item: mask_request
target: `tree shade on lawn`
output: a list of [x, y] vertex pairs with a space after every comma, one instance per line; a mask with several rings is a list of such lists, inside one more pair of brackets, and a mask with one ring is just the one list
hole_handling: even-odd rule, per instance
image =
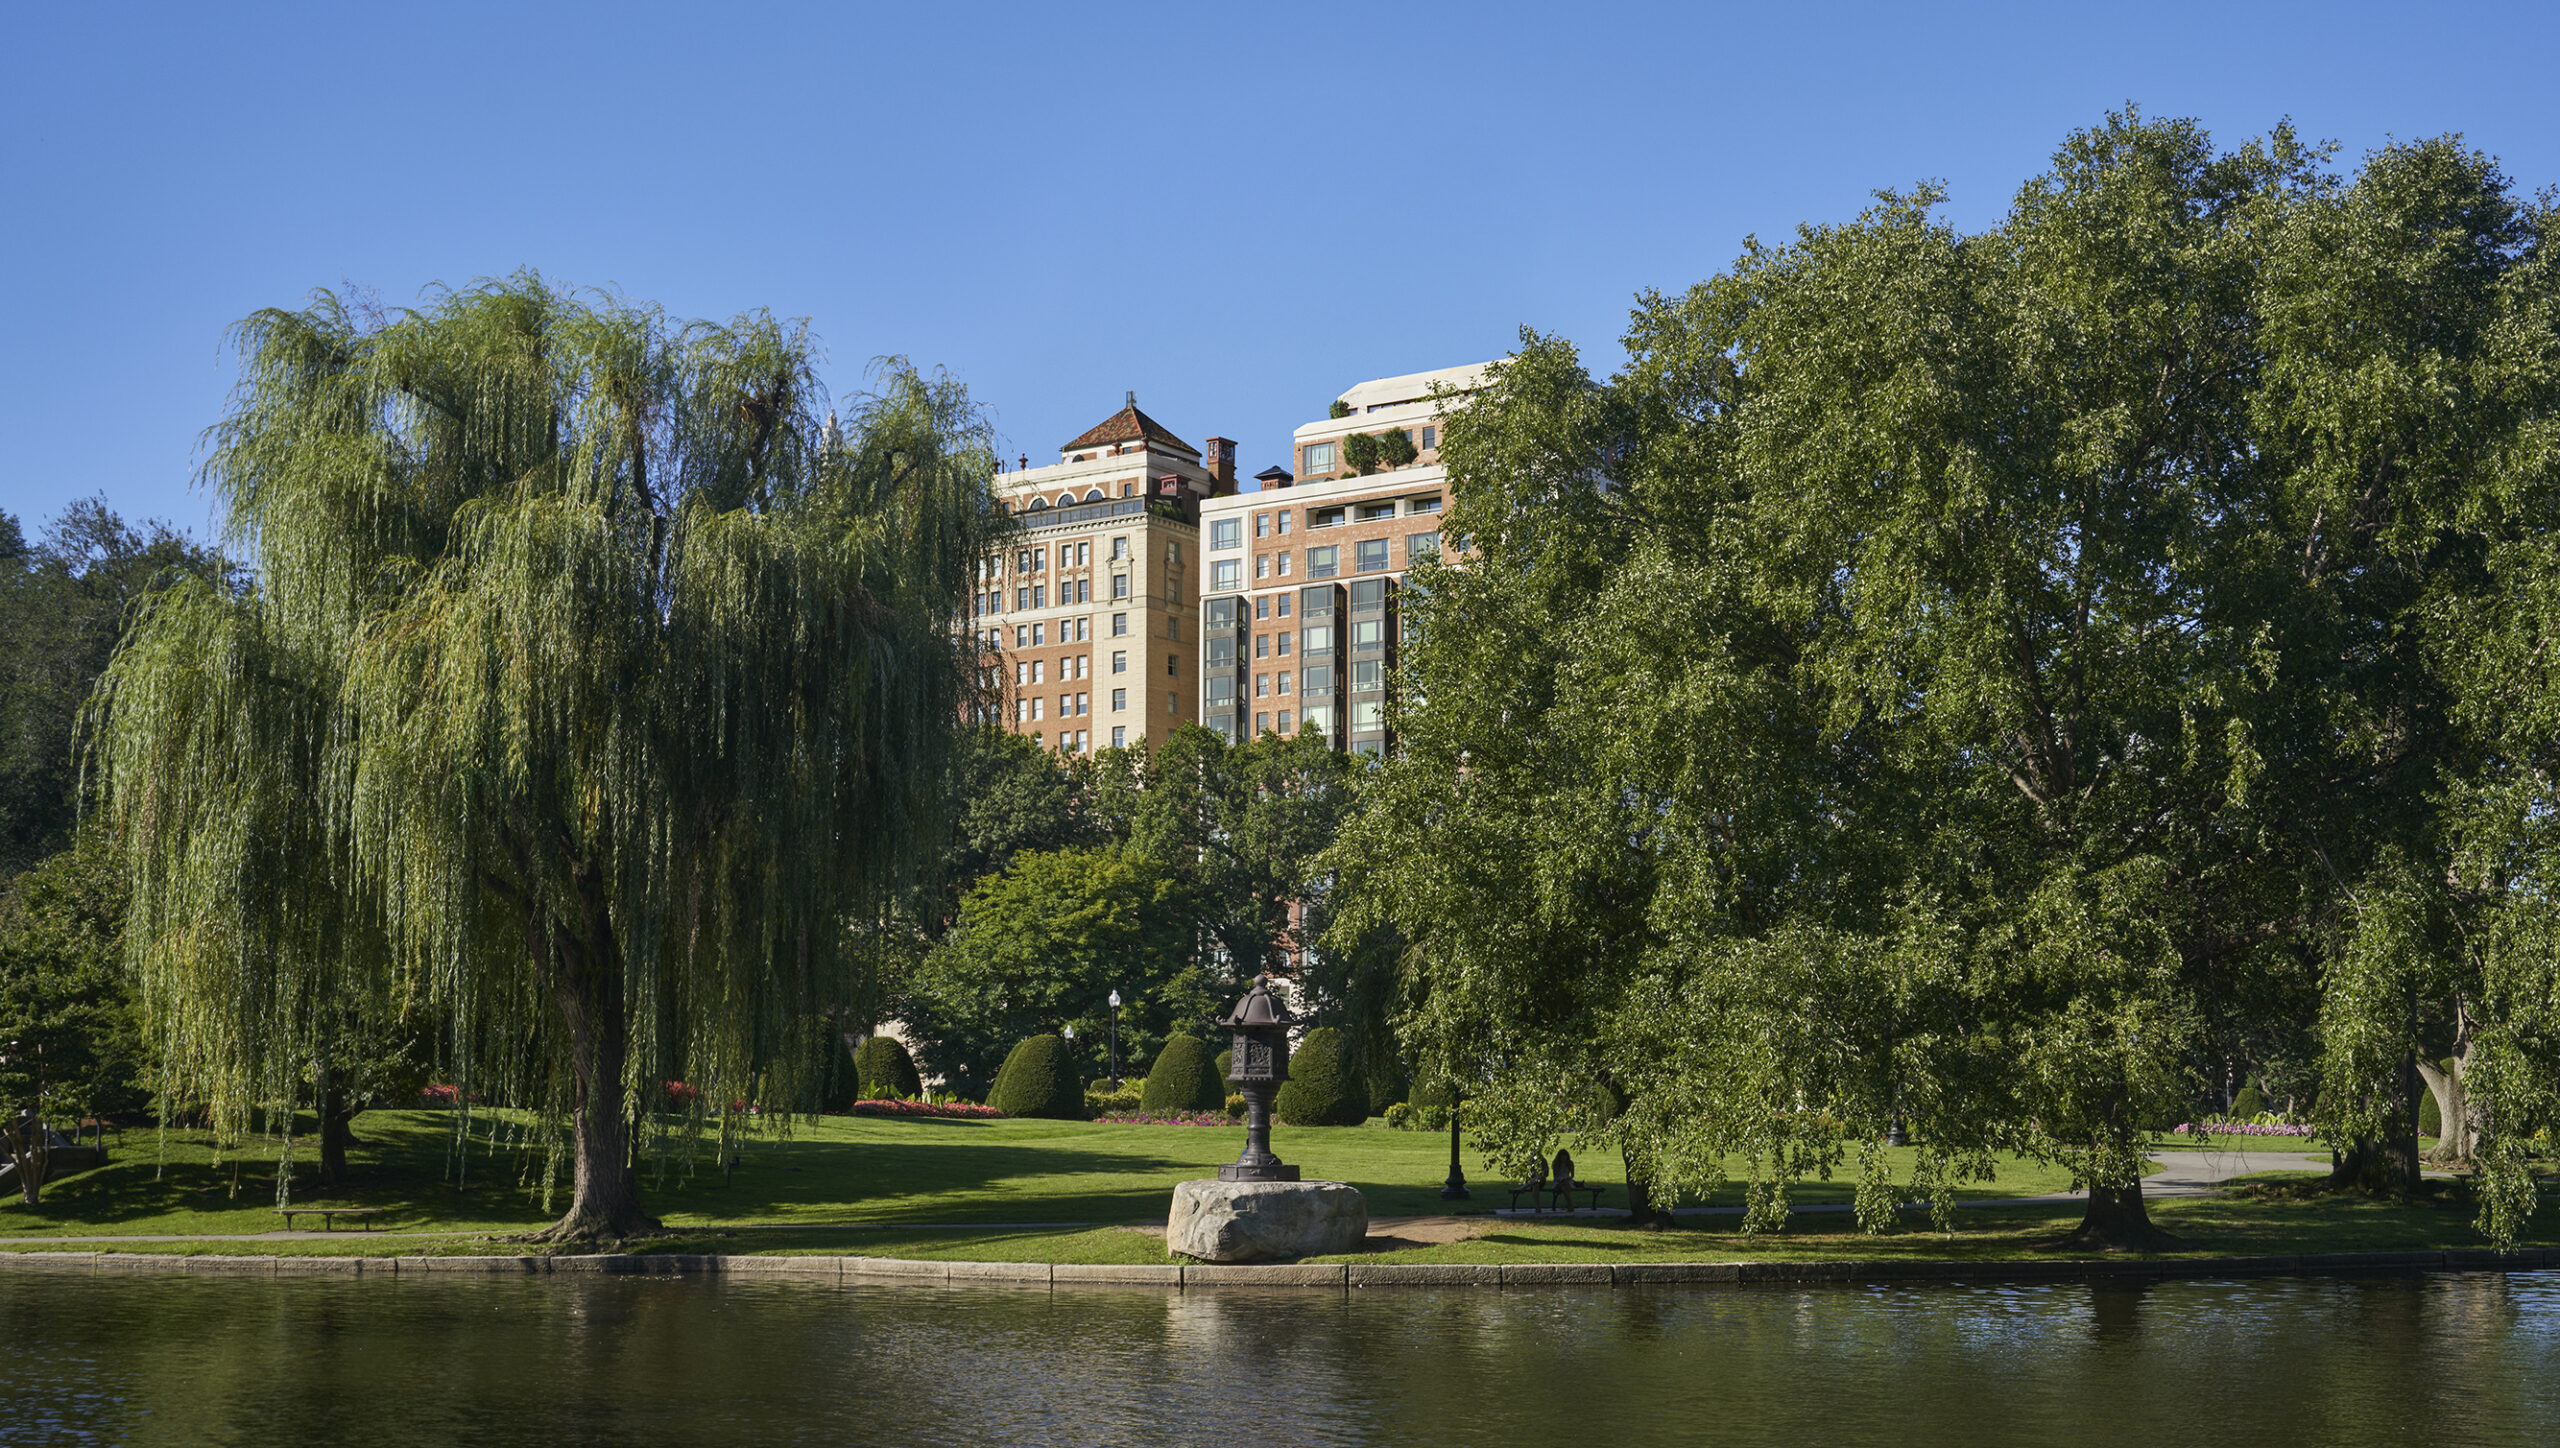
[[293, 1098], [303, 1065], [326, 1056], [346, 1017], [432, 1013], [467, 1087], [534, 1103], [565, 1125], [574, 1166], [560, 1237], [618, 1238], [643, 1228], [632, 1124], [678, 1078], [708, 1101], [799, 1107], [854, 969], [841, 924], [903, 881], [932, 849], [937, 783], [976, 665], [951, 627], [995, 528], [987, 428], [958, 388], [891, 362], [840, 435], [828, 417], [805, 333], [763, 314], [685, 324], [610, 295], [572, 294], [529, 275], [431, 295], [419, 309], [383, 318], [322, 292], [304, 310], [259, 312], [236, 329], [244, 369], [231, 411], [213, 431], [205, 477], [255, 582], [191, 578], [152, 597], [106, 673], [98, 706], [102, 785], [130, 865], [129, 948], [180, 1099], [206, 1099], [226, 1132]]

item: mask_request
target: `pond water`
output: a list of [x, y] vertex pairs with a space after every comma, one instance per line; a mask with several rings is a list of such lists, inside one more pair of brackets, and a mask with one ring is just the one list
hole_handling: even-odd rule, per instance
[[2058, 1444], [2554, 1444], [2560, 1430], [2560, 1274], [2087, 1285], [1352, 1291], [894, 1288], [689, 1279], [301, 1279], [4, 1271], [0, 1284], [0, 1442], [295, 1445], [1204, 1444]]

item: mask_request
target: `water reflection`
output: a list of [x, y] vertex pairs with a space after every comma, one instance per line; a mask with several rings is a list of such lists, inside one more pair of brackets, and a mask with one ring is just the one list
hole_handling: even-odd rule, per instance
[[1489, 1443], [1550, 1438], [1628, 1443], [2039, 1444], [2078, 1441], [2359, 1444], [2434, 1439], [2472, 1444], [2560, 1442], [2560, 1282], [2551, 1274], [2394, 1279], [1773, 1289], [1380, 1290], [1349, 1292], [833, 1288], [806, 1284], [619, 1279], [338, 1281], [0, 1272], [0, 1334], [12, 1366], [0, 1379], [0, 1442], [485, 1444]]

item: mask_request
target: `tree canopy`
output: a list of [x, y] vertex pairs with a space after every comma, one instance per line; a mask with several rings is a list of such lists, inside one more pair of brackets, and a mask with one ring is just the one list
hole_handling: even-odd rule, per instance
[[173, 1078], [189, 1081], [233, 1130], [253, 1104], [285, 1102], [349, 1009], [375, 1020], [431, 1011], [467, 1081], [544, 1107], [565, 1126], [575, 1173], [562, 1235], [623, 1236], [641, 1227], [631, 1125], [670, 1078], [778, 1112], [798, 1107], [852, 971], [846, 923], [916, 874], [932, 853], [952, 737], [978, 662], [952, 624], [995, 529], [988, 431], [959, 388], [893, 361], [839, 431], [826, 410], [806, 332], [762, 314], [684, 324], [612, 295], [573, 293], [528, 275], [430, 295], [418, 309], [376, 316], [330, 294], [241, 323], [242, 382], [213, 434], [204, 475], [253, 584], [197, 577], [150, 598], [100, 690], [102, 787], [130, 861], [129, 948]]
[[[1474, 1121], [1510, 1151], [1577, 1129], [1619, 1146], [1633, 1183], [1702, 1191], [1743, 1161], [1757, 1227], [1779, 1222], [1787, 1184], [1859, 1152], [1861, 1218], [1879, 1226], [1900, 1195], [1875, 1147], [1900, 1122], [1920, 1148], [1920, 1190], [1937, 1198], [2006, 1147], [2065, 1164], [2092, 1190], [2088, 1237], [2141, 1242], [2141, 1143], [2187, 1108], [2216, 1054], [2267, 1021], [2366, 1020], [2364, 1042], [2327, 1028], [2323, 1116], [2352, 1138], [2412, 1119], [2391, 1078], [2413, 1061], [2430, 993], [2396, 976], [2464, 955], [2428, 914], [2456, 862], [2442, 801], [2492, 741], [2458, 719], [2479, 632], [2530, 588], [2552, 474], [2555, 331], [2543, 212], [2516, 200], [2492, 163], [2449, 140], [2386, 148], [2347, 180], [2287, 131], [2223, 152], [2196, 125], [2125, 115], [2069, 139], [1993, 230], [1964, 236], [1939, 220], [1936, 189], [1886, 194], [1854, 224], [1811, 227], [1681, 294], [1641, 298], [1619, 375], [1597, 382], [1566, 343], [1532, 334], [1443, 437], [1463, 566], [1422, 569], [1396, 720], [1406, 751], [1380, 773], [1338, 855], [1349, 907], [1338, 930], [1402, 932], [1409, 1036], [1486, 1093]], [[2516, 974], [2504, 1019], [2544, 1019], [2551, 996]], [[2508, 921], [2540, 895], [2507, 873], [2491, 891]], [[2550, 1080], [2560, 1055], [2518, 1038], [2500, 1045]]]

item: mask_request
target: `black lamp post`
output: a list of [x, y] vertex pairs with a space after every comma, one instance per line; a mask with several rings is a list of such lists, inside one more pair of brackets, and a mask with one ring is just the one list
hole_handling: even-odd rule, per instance
[[1230, 1182], [1300, 1180], [1300, 1168], [1282, 1162], [1269, 1148], [1270, 1104], [1280, 1084], [1287, 1080], [1288, 1028], [1295, 1020], [1269, 989], [1269, 976], [1263, 975], [1223, 1022], [1233, 1033], [1228, 1079], [1247, 1100], [1247, 1145], [1236, 1162], [1219, 1168], [1218, 1179]]
[[1443, 1200], [1468, 1200], [1471, 1196], [1463, 1172], [1460, 1159], [1460, 1127], [1459, 1114], [1462, 1095], [1453, 1085], [1450, 1092], [1450, 1163], [1449, 1174], [1440, 1195]]
[[1112, 1011], [1109, 1038], [1110, 1062], [1110, 1078], [1113, 1090], [1117, 1091], [1122, 1084], [1117, 1053], [1117, 1014], [1122, 1003], [1121, 994], [1115, 989], [1110, 992], [1108, 999]]

